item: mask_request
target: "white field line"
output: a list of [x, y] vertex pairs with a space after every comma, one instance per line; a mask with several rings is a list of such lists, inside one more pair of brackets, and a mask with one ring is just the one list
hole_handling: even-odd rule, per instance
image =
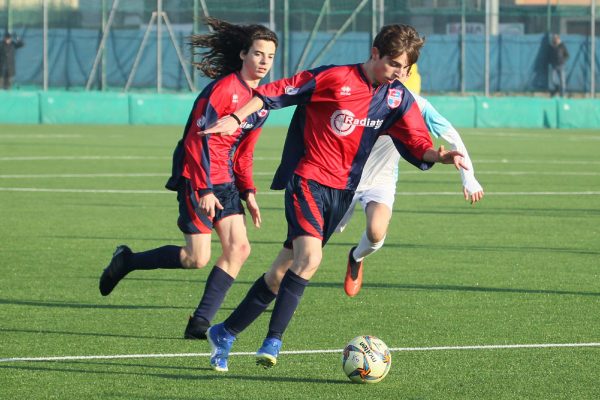
[[[539, 176], [600, 176], [600, 172], [589, 171], [487, 171], [477, 170], [475, 175], [495, 175], [518, 176], [528, 175]], [[436, 174], [451, 175], [457, 174], [457, 170], [453, 169], [451, 170], [433, 170], [432, 172]], [[422, 174], [424, 171], [413, 170], [408, 171], [399, 171], [400, 179], [404, 175], [413, 175]]]
[[169, 177], [171, 174], [163, 173], [91, 173], [87, 174], [83, 173], [84, 174], [10, 174], [0, 175], [0, 179], [16, 179], [53, 178], [100, 178], [107, 177], [112, 178], [116, 177], [119, 178], [142, 177]]
[[545, 160], [542, 162], [538, 160], [518, 160], [506, 159], [492, 160], [485, 159], [483, 160], [471, 160], [475, 165], [482, 163], [488, 163], [497, 164], [495, 163], [506, 164], [508, 163], [513, 164], [531, 164], [556, 165], [583, 165], [600, 164], [600, 161], [594, 160], [595, 161], [573, 160]]
[[1, 134], [0, 139], [49, 139], [76, 138], [80, 138], [83, 136], [79, 134]]
[[[0, 161], [51, 161], [72, 160], [76, 161], [83, 160], [158, 160], [156, 159], [165, 160], [171, 160], [173, 157], [161, 156], [110, 156], [90, 155], [88, 156], [6, 156], [0, 157]], [[280, 160], [280, 157], [254, 157], [254, 160], [266, 161], [276, 161]]]
[[[169, 173], [68, 173], [66, 174], [0, 174], [0, 179], [56, 179], [79, 178], [126, 178], [149, 177], [170, 177]], [[600, 176], [600, 172], [574, 171], [558, 171], [554, 172], [544, 171], [478, 171], [476, 175], [491, 175], [522, 176], [528, 175], [537, 176]], [[435, 174], [452, 175], [457, 174], [454, 169], [449, 171], [434, 171]], [[403, 171], [399, 175], [415, 175], [422, 174], [422, 171]], [[254, 176], [273, 176], [274, 172], [254, 172]]]
[[[485, 350], [516, 349], [531, 348], [535, 349], [544, 348], [570, 348], [593, 347], [600, 347], [600, 343], [591, 342], [593, 343], [566, 343], [544, 344], [481, 345], [461, 346], [420, 347], [403, 347], [389, 348], [393, 352], [437, 351], [468, 350]], [[0, 362], [51, 361], [64, 361], [79, 360], [102, 359], [124, 359], [157, 358], [207, 357], [209, 357], [211, 353], [165, 353], [163, 354], [133, 354], [111, 355], [73, 356], [31, 357], [0, 358]], [[321, 350], [307, 350], [283, 351], [279, 354], [290, 355], [322, 354], [333, 353], [342, 353], [343, 349], [323, 349]], [[236, 356], [252, 356], [256, 354], [255, 352], [233, 352], [229, 355]]]
[[[36, 192], [59, 193], [84, 193], [99, 194], [103, 193], [112, 194], [168, 194], [172, 195], [174, 192], [166, 190], [145, 190], [111, 189], [98, 189], [54, 188], [38, 188], [16, 187], [0, 187], [0, 192]], [[580, 196], [589, 195], [593, 196], [600, 195], [600, 191], [555, 192], [546, 191], [540, 192], [486, 192], [486, 196]], [[459, 196], [463, 194], [456, 191], [450, 192], [402, 192], [396, 193], [396, 196]], [[283, 195], [284, 191], [267, 191], [258, 193], [260, 195]]]
[[168, 177], [171, 175], [167, 173], [86, 173], [79, 174], [10, 174], [0, 175], [0, 179], [33, 179], [42, 178], [46, 179], [61, 178], [121, 178], [146, 177]]
[[[557, 132], [543, 132], [533, 133], [493, 131], [472, 131], [464, 136], [503, 137], [528, 138], [545, 138], [567, 140], [600, 140], [600, 136], [592, 134], [580, 134], [574, 133], [570, 135], [561, 135]], [[79, 134], [56, 134], [50, 133], [46, 134], [34, 133], [8, 133], [6, 134], [0, 134], [0, 139], [5, 138], [21, 138], [25, 139], [30, 138], [63, 138], [82, 137], [85, 135]]]
[[[507, 133], [494, 133], [478, 134], [476, 133], [472, 136], [485, 136], [490, 137], [494, 136], [498, 138], [503, 138], [508, 137], [516, 139], [523, 139], [527, 140], [532, 139], [556, 139], [558, 136], [550, 134], [542, 135], [529, 134]], [[589, 135], [584, 135], [580, 136], [569, 136], [561, 137], [562, 142], [578, 142], [585, 141], [587, 142], [600, 140], [600, 136], [596, 135], [595, 136]]]
[[44, 161], [67, 160], [138, 160], [172, 159], [172, 157], [144, 156], [96, 156], [89, 155], [91, 156], [12, 156], [0, 157], [0, 161]]
[[[172, 156], [117, 156], [105, 155], [71, 156], [67, 155], [53, 156], [29, 155], [31, 156], [0, 156], [0, 161], [43, 161], [66, 160], [155, 160], [159, 159], [164, 160], [171, 160]], [[472, 162], [476, 165], [481, 163], [492, 164], [538, 164], [542, 163], [545, 165], [599, 165], [600, 161], [596, 160], [585, 161], [583, 160], [545, 160], [541, 162], [537, 160], [501, 159], [476, 159]], [[267, 157], [255, 156], [253, 160], [266, 161], [279, 161], [282, 157]]]

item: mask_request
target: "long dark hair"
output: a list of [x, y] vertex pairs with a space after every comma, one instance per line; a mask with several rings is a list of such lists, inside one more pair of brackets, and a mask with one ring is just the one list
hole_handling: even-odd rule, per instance
[[[232, 24], [216, 18], [209, 17], [205, 19], [205, 24], [214, 30], [210, 33], [198, 35], [192, 35], [190, 38], [190, 44], [194, 55], [201, 55], [201, 60], [192, 64], [201, 71], [204, 75], [210, 78], [217, 78], [233, 72], [241, 70], [243, 62], [240, 58], [240, 52], [248, 52], [250, 48], [255, 40], [264, 40], [273, 42], [277, 48], [278, 42], [277, 35], [269, 29], [261, 25], [240, 25]], [[208, 48], [207, 52], [195, 52], [200, 48]]]

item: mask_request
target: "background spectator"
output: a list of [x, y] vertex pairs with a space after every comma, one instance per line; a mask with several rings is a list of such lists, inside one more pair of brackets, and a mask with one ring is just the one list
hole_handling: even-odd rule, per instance
[[10, 89], [12, 85], [12, 79], [15, 74], [15, 50], [23, 46], [24, 43], [18, 38], [13, 39], [12, 35], [7, 30], [0, 45], [0, 87], [6, 90]]
[[562, 98], [565, 94], [566, 85], [565, 70], [565, 65], [569, 55], [566, 46], [562, 42], [558, 34], [554, 34], [552, 37], [552, 42], [550, 48], [550, 52], [549, 63], [551, 67], [550, 72], [550, 86], [549, 88], [551, 96], [555, 96], [558, 91]]

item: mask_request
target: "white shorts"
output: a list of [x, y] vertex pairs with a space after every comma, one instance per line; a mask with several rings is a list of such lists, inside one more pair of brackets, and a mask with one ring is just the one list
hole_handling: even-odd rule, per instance
[[368, 189], [356, 192], [346, 213], [336, 228], [335, 232], [341, 232], [345, 229], [352, 217], [354, 212], [355, 206], [359, 201], [364, 211], [369, 203], [373, 202], [386, 205], [392, 212], [395, 198], [395, 187], [381, 186], [377, 186]]

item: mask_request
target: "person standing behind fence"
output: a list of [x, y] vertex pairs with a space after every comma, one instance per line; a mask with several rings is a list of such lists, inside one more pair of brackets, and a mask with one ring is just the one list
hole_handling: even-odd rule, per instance
[[561, 97], [565, 97], [566, 86], [565, 65], [569, 55], [568, 50], [557, 33], [552, 36], [552, 42], [550, 46], [550, 52], [549, 63], [551, 67], [550, 72], [550, 95], [555, 96], [559, 92]]
[[18, 38], [13, 39], [12, 35], [6, 30], [2, 41], [0, 44], [0, 87], [6, 90], [12, 89], [12, 80], [15, 74], [15, 50], [23, 46], [24, 45], [23, 41]]
[[179, 210], [178, 226], [185, 238], [185, 247], [170, 245], [135, 253], [126, 245], [118, 246], [109, 264], [100, 277], [99, 288], [103, 296], [109, 295], [122, 278], [134, 270], [147, 270], [161, 268], [203, 268], [210, 260], [212, 230], [216, 232], [220, 240], [222, 253], [208, 276], [201, 301], [188, 322], [183, 336], [187, 339], [206, 339], [205, 333], [250, 252], [245, 223], [244, 208], [240, 199], [244, 200], [256, 227], [260, 226], [261, 218], [255, 195], [256, 190], [252, 176], [254, 147], [268, 114], [267, 110], [260, 110], [243, 118], [232, 136], [198, 136], [195, 131], [205, 128], [224, 116], [231, 115], [254, 96], [253, 90], [268, 73], [272, 66], [278, 42], [276, 34], [262, 25], [236, 25], [214, 18], [207, 18], [206, 23], [213, 31], [209, 33], [191, 36], [192, 49], [206, 49], [200, 62], [195, 64], [207, 77], [215, 79], [197, 97], [186, 125], [183, 138], [179, 141], [174, 152], [172, 174], [166, 185], [168, 189], [178, 192]]

